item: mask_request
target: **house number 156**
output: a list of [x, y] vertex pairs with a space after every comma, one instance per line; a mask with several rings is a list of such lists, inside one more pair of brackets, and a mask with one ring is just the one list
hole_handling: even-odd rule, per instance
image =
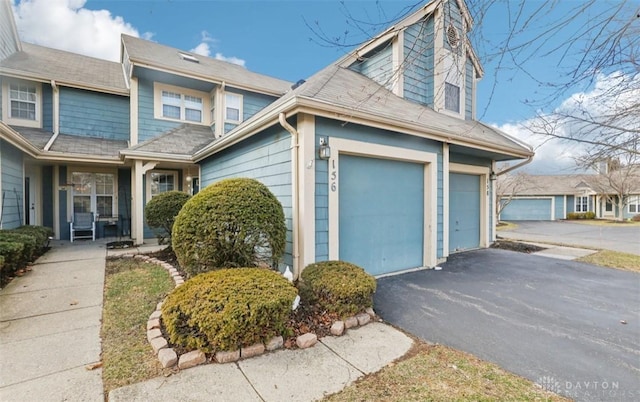
[[330, 188], [332, 192], [335, 192], [337, 188], [336, 180], [337, 178], [337, 171], [335, 165], [335, 159], [331, 161], [332, 163], [330, 177]]

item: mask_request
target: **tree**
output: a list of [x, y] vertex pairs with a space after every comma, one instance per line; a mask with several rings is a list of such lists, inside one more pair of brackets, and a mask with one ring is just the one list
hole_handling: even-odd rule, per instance
[[522, 192], [531, 188], [531, 183], [530, 176], [523, 172], [518, 172], [516, 173], [509, 173], [499, 176], [495, 182], [495, 195], [496, 199], [495, 203], [495, 216], [499, 218], [502, 212], [518, 195], [522, 194]]
[[603, 202], [612, 204], [617, 206], [616, 219], [621, 221], [624, 217], [624, 211], [629, 202], [630, 195], [640, 193], [640, 162], [640, 158], [634, 154], [628, 154], [627, 159], [623, 161], [617, 160], [610, 160], [605, 163], [598, 169], [599, 173], [589, 180], [590, 186], [597, 194]]
[[[638, 155], [640, 151], [640, 31], [640, 6], [636, 0], [588, 0], [569, 2], [546, 0], [540, 2], [504, 0], [469, 1], [465, 2], [474, 21], [474, 28], [468, 35], [479, 58], [484, 63], [496, 66], [486, 73], [492, 75], [493, 85], [490, 89], [490, 104], [498, 88], [510, 87], [510, 82], [525, 79], [537, 84], [537, 91], [515, 99], [519, 95], [508, 93], [510, 100], [522, 102], [530, 107], [534, 116], [526, 126], [532, 136], [540, 136], [546, 141], [562, 142], [566, 146], [579, 147], [583, 158], [590, 158], [591, 163], [608, 158], [618, 158], [626, 154]], [[423, 1], [407, 5], [396, 16], [388, 17], [379, 2], [375, 3], [376, 10], [368, 12], [369, 18], [358, 17], [341, 1], [341, 11], [346, 20], [346, 29], [340, 34], [327, 33], [317, 21], [313, 24], [306, 22], [313, 34], [312, 40], [322, 45], [350, 49], [372, 38], [383, 29], [394, 24], [423, 5]], [[551, 80], [545, 78], [544, 73], [551, 68], [558, 72]], [[540, 64], [541, 60], [553, 60], [554, 66]], [[406, 57], [401, 66], [412, 64]], [[485, 113], [481, 111], [477, 115], [481, 120]], [[491, 23], [484, 22], [491, 17]]]

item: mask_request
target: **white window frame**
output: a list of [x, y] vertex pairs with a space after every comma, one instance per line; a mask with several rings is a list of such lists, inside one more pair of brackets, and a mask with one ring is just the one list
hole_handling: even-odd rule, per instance
[[[581, 213], [588, 212], [589, 210], [589, 196], [581, 195], [576, 195], [574, 198], [574, 212]], [[581, 201], [584, 199], [586, 200], [586, 204], [583, 205]], [[584, 206], [585, 209], [583, 211], [582, 208]]]
[[[29, 127], [42, 128], [42, 84], [38, 82], [29, 81], [10, 78], [4, 78], [2, 85], [2, 111], [3, 121], [8, 124]], [[11, 84], [16, 84], [27, 85], [35, 88], [35, 120], [15, 117], [11, 117], [11, 110], [10, 87]]]
[[[243, 95], [237, 93], [231, 92], [225, 92], [224, 97], [224, 122], [227, 123], [240, 124], [243, 120]], [[238, 100], [239, 104], [237, 108], [233, 108], [238, 110], [238, 120], [228, 118], [228, 114], [227, 108], [228, 110], [229, 97], [235, 98]]]
[[[457, 54], [451, 51], [443, 50], [444, 52], [443, 62], [442, 95], [442, 107], [441, 109], [444, 113], [452, 115], [456, 117], [465, 117], [465, 83], [466, 69], [464, 63], [465, 59], [461, 54]], [[458, 111], [452, 110], [446, 108], [446, 83], [459, 88]], [[456, 49], [457, 52], [462, 50]]]
[[153, 194], [151, 185], [152, 181], [152, 174], [158, 174], [173, 175], [173, 190], [179, 190], [178, 183], [178, 178], [179, 172], [172, 170], [151, 170], [146, 173], [146, 202], [148, 202], [154, 197], [152, 196], [157, 195], [163, 193]]
[[[94, 212], [96, 219], [99, 218], [97, 208], [97, 197], [105, 195], [97, 193], [95, 174], [109, 174], [113, 176], [112, 212], [112, 216], [118, 216], [119, 213], [118, 208], [118, 174], [116, 170], [108, 169], [96, 169], [81, 167], [80, 168], [70, 167], [67, 177], [67, 183], [73, 186], [73, 173], [87, 173], [93, 176], [92, 180], [93, 184], [91, 193], [89, 196], [91, 200], [90, 203], [90, 212]], [[75, 188], [71, 187], [69, 192], [68, 213], [69, 219], [73, 218], [74, 210], [74, 204]]]
[[[191, 124], [204, 125], [210, 125], [210, 115], [207, 113], [210, 109], [210, 93], [159, 83], [154, 83], [154, 118], [162, 120], [177, 121]], [[163, 115], [163, 93], [164, 91], [181, 95], [180, 96], [180, 101], [178, 106], [180, 107], [180, 118], [176, 119], [176, 118], [167, 117]], [[186, 119], [186, 103], [186, 96], [195, 97], [201, 99], [202, 103], [201, 114], [201, 121], [199, 122]]]
[[[627, 209], [629, 214], [640, 214], [640, 196], [630, 196], [627, 205]], [[635, 210], [633, 212], [632, 207], [633, 206]]]

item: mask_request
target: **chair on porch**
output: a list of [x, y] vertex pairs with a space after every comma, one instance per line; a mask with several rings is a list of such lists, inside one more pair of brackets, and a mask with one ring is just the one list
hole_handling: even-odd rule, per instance
[[70, 240], [72, 243], [75, 239], [79, 239], [83, 238], [86, 239], [90, 238], [95, 241], [96, 232], [96, 228], [94, 216], [93, 212], [84, 212], [80, 213], [74, 213], [72, 222], [70, 222]]

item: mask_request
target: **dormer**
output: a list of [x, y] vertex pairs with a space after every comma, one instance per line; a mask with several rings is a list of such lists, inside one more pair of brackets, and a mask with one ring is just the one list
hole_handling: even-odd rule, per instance
[[405, 99], [430, 107], [439, 112], [463, 119], [470, 120], [475, 119], [475, 98], [476, 82], [483, 74], [482, 68], [468, 38], [468, 33], [472, 27], [473, 21], [463, 0], [435, 0], [428, 3], [420, 9], [362, 46], [339, 63], [370, 78]]

